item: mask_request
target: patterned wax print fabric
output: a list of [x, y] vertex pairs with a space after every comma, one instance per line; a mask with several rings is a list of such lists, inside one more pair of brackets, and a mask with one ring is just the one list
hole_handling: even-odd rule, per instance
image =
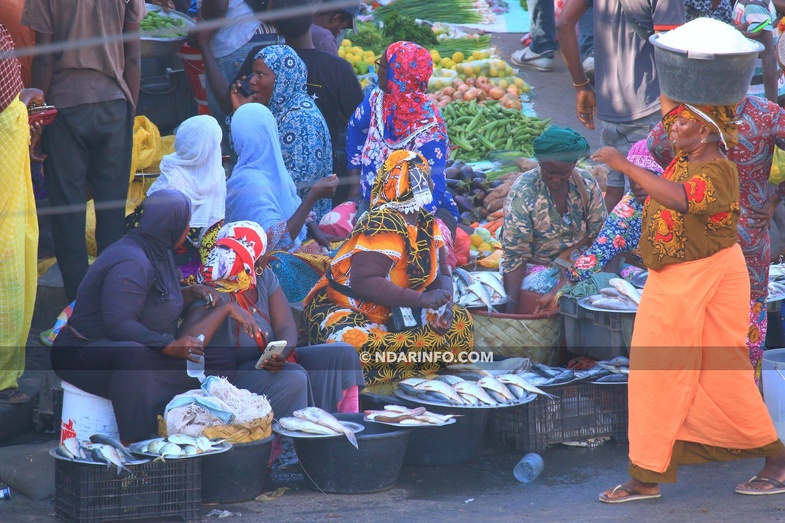
[[721, 0], [714, 9], [713, 0], [686, 0], [684, 4], [685, 8], [686, 21], [688, 22], [698, 18], [703, 18], [708, 17], [728, 24], [732, 24], [732, 6], [730, 0]]
[[641, 232], [643, 203], [630, 192], [625, 195], [608, 216], [599, 234], [589, 249], [582, 255], [577, 258], [572, 268], [568, 271], [567, 276], [573, 282], [581, 281], [596, 272], [601, 271], [610, 260], [618, 254], [630, 252], [636, 261], [643, 263], [637, 250]]
[[[727, 158], [736, 164], [738, 172], [741, 213], [738, 222], [737, 231], [738, 241], [744, 254], [750, 281], [751, 300], [755, 303], [764, 303], [759, 313], [751, 312], [753, 319], [763, 315], [763, 319], [751, 323], [748, 344], [752, 361], [758, 372], [765, 339], [766, 312], [765, 301], [767, 293], [770, 259], [770, 238], [768, 228], [750, 228], [749, 208], [761, 208], [767, 199], [768, 182], [775, 147], [785, 147], [785, 110], [776, 104], [762, 98], [748, 96], [737, 106], [739, 143], [727, 152]], [[660, 123], [652, 129], [649, 139], [649, 149], [660, 165], [666, 166], [673, 160], [673, 154], [664, 125]], [[785, 199], [785, 182], [778, 185], [776, 193]]]
[[567, 198], [567, 212], [560, 216], [551, 197], [550, 192], [540, 175], [540, 166], [522, 175], [513, 183], [504, 205], [504, 223], [502, 235], [502, 243], [503, 251], [502, 264], [504, 272], [510, 272], [529, 262], [547, 264], [552, 261], [563, 251], [581, 241], [585, 237], [597, 237], [608, 214], [599, 185], [587, 171], [577, 168], [588, 194], [588, 206], [584, 206], [579, 189], [571, 177], [569, 181], [569, 190]]
[[[306, 66], [293, 50], [285, 45], [271, 45], [262, 49], [257, 55], [276, 75], [272, 96], [268, 106], [275, 118], [278, 128], [283, 158], [287, 169], [297, 187], [298, 194], [302, 200], [315, 181], [332, 174], [332, 148], [328, 127], [320, 111], [306, 90], [307, 74]], [[332, 202], [328, 199], [323, 199], [318, 201], [313, 210], [318, 220], [330, 211]]]
[[687, 198], [688, 212], [682, 213], [665, 207], [649, 197], [645, 202], [640, 246], [641, 256], [647, 268], [657, 271], [668, 265], [692, 261], [706, 258], [737, 243], [736, 228], [740, 212], [739, 199], [739, 185], [735, 163], [725, 159], [712, 160], [707, 162], [689, 162], [682, 156], [673, 161], [663, 173], [662, 177], [683, 185]]
[[393, 150], [405, 149], [419, 152], [426, 158], [431, 169], [431, 178], [434, 184], [433, 201], [428, 210], [433, 213], [444, 206], [457, 218], [459, 214], [451, 196], [446, 190], [444, 171], [449, 154], [449, 144], [446, 127], [438, 110], [426, 97], [427, 83], [433, 69], [432, 60], [427, 50], [410, 42], [396, 42], [387, 48], [387, 93], [377, 88], [363, 100], [349, 123], [347, 134], [347, 156], [350, 169], [361, 169], [361, 192], [364, 199], [369, 200], [379, 167]]

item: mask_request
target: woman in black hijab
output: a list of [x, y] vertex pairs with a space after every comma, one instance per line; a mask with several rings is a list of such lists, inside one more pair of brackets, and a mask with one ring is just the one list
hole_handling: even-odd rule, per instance
[[[231, 349], [212, 349], [206, 354], [200, 340], [191, 336], [177, 337], [177, 321], [196, 299], [208, 299], [208, 303], [220, 303], [220, 297], [215, 290], [205, 286], [192, 286], [181, 289], [171, 250], [184, 241], [189, 229], [190, 203], [188, 197], [176, 190], [162, 190], [151, 195], [144, 203], [144, 211], [137, 228], [103, 251], [90, 268], [78, 289], [75, 309], [68, 323], [57, 337], [51, 352], [52, 367], [61, 379], [89, 393], [110, 399], [113, 404], [121, 439], [125, 442], [141, 440], [155, 432], [157, 416], [174, 395], [199, 386], [198, 382], [186, 375], [186, 359], [197, 362], [203, 354], [207, 370], [227, 375], [237, 367]], [[253, 320], [241, 309], [214, 310], [216, 314], [230, 315], [246, 330], [258, 329]], [[212, 300], [206, 297], [215, 294]]]

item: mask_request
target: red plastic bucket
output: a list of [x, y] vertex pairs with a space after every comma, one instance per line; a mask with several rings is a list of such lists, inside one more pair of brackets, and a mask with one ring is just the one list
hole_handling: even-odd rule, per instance
[[210, 113], [207, 102], [205, 67], [200, 50], [192, 47], [185, 43], [176, 54], [182, 60], [185, 74], [193, 96], [198, 105], [198, 115], [209, 115]]

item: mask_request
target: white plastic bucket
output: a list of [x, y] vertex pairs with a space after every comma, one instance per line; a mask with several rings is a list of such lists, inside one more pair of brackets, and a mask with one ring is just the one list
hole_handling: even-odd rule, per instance
[[75, 437], [79, 440], [88, 440], [91, 435], [99, 433], [119, 440], [119, 432], [112, 404], [110, 400], [88, 393], [63, 380], [62, 385], [63, 391], [62, 416], [60, 442], [70, 437]]
[[778, 435], [780, 439], [785, 438], [785, 348], [767, 350], [763, 353], [762, 364], [762, 380], [764, 399], [766, 405], [768, 409]]

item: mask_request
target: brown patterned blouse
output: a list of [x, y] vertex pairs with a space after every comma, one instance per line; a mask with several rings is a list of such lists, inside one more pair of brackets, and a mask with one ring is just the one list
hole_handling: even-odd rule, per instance
[[708, 257], [735, 244], [738, 240], [736, 229], [740, 211], [739, 201], [740, 197], [738, 175], [736, 165], [727, 159], [714, 160], [707, 162], [689, 162], [683, 157], [674, 160], [661, 176], [683, 185], [687, 196], [688, 210], [683, 213], [664, 207], [649, 197], [645, 202], [640, 247], [641, 255], [647, 268], [657, 270], [671, 264], [692, 261]]

